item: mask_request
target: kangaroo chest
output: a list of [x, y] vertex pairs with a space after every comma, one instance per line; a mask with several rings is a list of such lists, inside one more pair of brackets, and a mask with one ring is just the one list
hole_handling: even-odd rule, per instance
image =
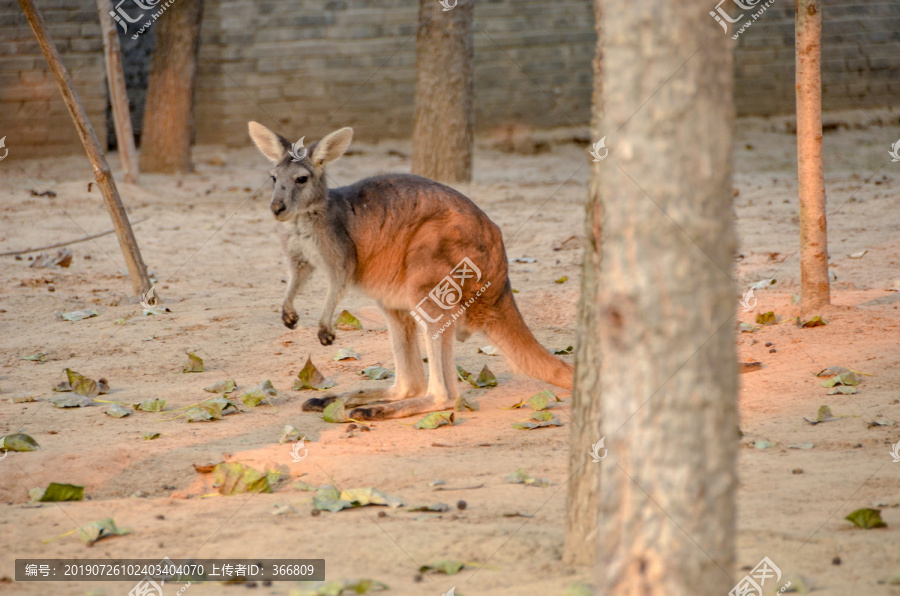
[[320, 236], [322, 232], [322, 226], [316, 222], [311, 221], [305, 218], [299, 218], [291, 230], [288, 241], [288, 248], [293, 257], [298, 257], [310, 263], [317, 268], [325, 267], [325, 263]]

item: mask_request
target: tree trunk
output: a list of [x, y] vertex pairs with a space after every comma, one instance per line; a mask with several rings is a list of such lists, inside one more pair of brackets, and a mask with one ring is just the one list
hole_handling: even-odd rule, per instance
[[821, 95], [821, 16], [819, 0], [796, 0], [796, 98], [800, 224], [801, 310], [805, 316], [815, 314], [811, 311], [830, 304], [830, 289], [828, 271], [827, 235], [822, 144]]
[[[689, 0], [685, 2], [604, 0], [601, 26], [603, 117], [599, 135], [608, 136], [609, 158], [594, 166], [593, 177], [602, 215], [592, 214], [601, 225], [587, 244], [601, 242], [602, 267], [584, 276], [596, 276], [594, 296], [586, 298], [579, 316], [579, 358], [574, 393], [590, 404], [582, 418], [586, 434], [595, 431], [594, 443], [604, 436], [609, 457], [595, 464], [584, 450], [585, 440], [573, 446], [573, 458], [581, 457], [582, 466], [571, 481], [584, 483], [584, 491], [596, 490], [596, 481], [584, 482], [599, 470], [599, 492], [576, 495], [572, 500], [591, 502], [596, 509], [598, 557], [585, 557], [596, 564], [598, 595], [726, 595], [733, 585], [737, 437], [736, 358], [732, 325], [735, 289], [731, 276], [733, 250], [731, 164], [733, 123], [732, 42], [708, 20], [708, 0]], [[598, 267], [597, 257], [586, 257], [586, 267]]]
[[124, 173], [124, 182], [137, 184], [138, 178], [137, 157], [122, 62], [120, 46], [115, 24], [110, 14], [112, 6], [109, 0], [97, 0], [101, 31], [103, 38], [107, 78], [119, 155]]
[[473, 133], [473, 43], [472, 34], [473, 0], [460, 0], [454, 8], [445, 11], [437, 0], [420, 0], [419, 25], [417, 36], [417, 78], [413, 142], [412, 173], [447, 183], [470, 181], [472, 176]]
[[141, 142], [140, 166], [142, 171], [167, 173], [186, 172], [191, 170], [191, 145], [193, 124], [192, 105], [203, 4], [203, 0], [177, 0], [168, 6], [155, 23], [155, 42], [144, 112]]
[[[600, 438], [601, 418], [601, 391], [598, 364], [601, 360], [598, 352], [599, 322], [595, 309], [599, 299], [598, 279], [601, 261], [602, 215], [598, 184], [605, 162], [592, 162], [586, 218], [581, 295], [578, 310], [575, 382], [572, 397], [572, 419], [577, 422], [571, 428], [569, 463], [569, 481], [567, 487], [566, 527], [564, 561], [565, 565], [592, 565], [596, 560], [598, 544], [599, 504], [596, 498], [599, 494], [600, 467], [587, 454]], [[602, 91], [603, 83], [601, 36], [602, 0], [594, 0], [595, 28], [598, 36], [593, 63], [592, 120], [591, 125], [592, 139], [598, 140], [604, 136], [602, 129], [603, 105]]]

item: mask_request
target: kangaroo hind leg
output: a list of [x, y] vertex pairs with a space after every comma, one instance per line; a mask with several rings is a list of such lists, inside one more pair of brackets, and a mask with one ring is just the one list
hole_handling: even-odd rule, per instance
[[361, 420], [372, 420], [408, 417], [413, 415], [448, 409], [453, 406], [458, 395], [452, 342], [453, 338], [450, 333], [438, 333], [439, 327], [430, 325], [426, 337], [426, 344], [429, 367], [429, 376], [426, 396], [404, 399], [391, 403], [357, 408], [351, 411], [350, 417]]

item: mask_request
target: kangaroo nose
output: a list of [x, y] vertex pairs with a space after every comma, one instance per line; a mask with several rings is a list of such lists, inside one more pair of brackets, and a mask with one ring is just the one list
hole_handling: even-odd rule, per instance
[[273, 202], [271, 208], [274, 214], [278, 215], [285, 211], [286, 207], [284, 203], [279, 201], [280, 202]]

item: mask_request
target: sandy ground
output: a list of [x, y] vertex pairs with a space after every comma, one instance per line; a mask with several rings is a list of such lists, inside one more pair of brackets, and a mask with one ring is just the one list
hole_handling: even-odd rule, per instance
[[[481, 411], [458, 415], [462, 423], [428, 432], [411, 428], [415, 419], [380, 422], [354, 436], [300, 407], [310, 393], [291, 391], [292, 380], [308, 357], [343, 390], [378, 381], [361, 381], [360, 369], [378, 363], [393, 368], [385, 322], [367, 298], [350, 294], [341, 305], [360, 317], [365, 329], [339, 332], [334, 346], [322, 347], [314, 336], [325, 282], [317, 277], [297, 301], [301, 324], [293, 332], [282, 326], [279, 315], [286, 268], [268, 206], [267, 163], [252, 149], [196, 148], [197, 173], [178, 177], [144, 175], [140, 187], [121, 186], [142, 251], [170, 314], [146, 317], [129, 298], [130, 287], [114, 235], [72, 246], [74, 259], [69, 269], [29, 269], [29, 259], [2, 258], [0, 274], [0, 435], [24, 429], [42, 445], [38, 452], [10, 454], [0, 464], [0, 594], [126, 594], [134, 583], [12, 584], [15, 557], [215, 558], [325, 558], [328, 579], [369, 577], [389, 584], [392, 594], [528, 594], [562, 594], [573, 581], [590, 581], [590, 571], [567, 572], [562, 565], [569, 406], [561, 406], [562, 427], [523, 432], [510, 426], [529, 414], [505, 408], [541, 389], [499, 358], [476, 352], [484, 338], [457, 344], [457, 363], [472, 371], [488, 364], [499, 378], [499, 387], [469, 392]], [[801, 575], [824, 595], [900, 595], [900, 587], [878, 583], [900, 570], [900, 463], [891, 463], [890, 445], [900, 440], [900, 426], [867, 428], [873, 420], [900, 420], [900, 295], [888, 289], [900, 286], [900, 177], [886, 150], [900, 134], [897, 117], [886, 113], [829, 114], [825, 140], [833, 305], [822, 312], [828, 326], [797, 329], [790, 295], [798, 291], [795, 139], [786, 120], [741, 120], [735, 146], [735, 214], [740, 243], [735, 268], [741, 293], [753, 282], [774, 276], [778, 283], [756, 293], [757, 307], [746, 313], [736, 302], [736, 321], [753, 323], [756, 313], [773, 309], [786, 322], [735, 336], [742, 361], [763, 361], [763, 370], [742, 376], [738, 560], [734, 581], [766, 555], [791, 579]], [[460, 186], [502, 228], [509, 258], [531, 257], [536, 263], [511, 263], [510, 274], [523, 315], [543, 345], [557, 349], [573, 344], [588, 167], [584, 145], [551, 142], [542, 154], [506, 153], [485, 140], [478, 145], [474, 183]], [[0, 163], [0, 252], [38, 246], [111, 228], [85, 158], [69, 158]], [[288, 484], [271, 494], [215, 496], [210, 479], [191, 466], [225, 460], [262, 468], [286, 465], [294, 476], [312, 484], [335, 483], [344, 488], [373, 486], [412, 505], [448, 503], [451, 511], [436, 515], [372, 507], [311, 516], [311, 495]], [[47, 402], [67, 367], [112, 385], [107, 399], [133, 403], [152, 396], [167, 399], [167, 412], [111, 419], [104, 406], [60, 410]], [[176, 410], [211, 396], [202, 388], [226, 377], [247, 388], [269, 378], [281, 394], [266, 405], [205, 424], [173, 419]], [[378, 172], [409, 171], [408, 144], [359, 145], [329, 172], [338, 185]], [[829, 395], [814, 373], [833, 364], [868, 373], [855, 395]], [[72, 535], [46, 542], [85, 523], [109, 516], [132, 534], [100, 541], [88, 549]], [[28, 491], [51, 482], [84, 484], [88, 499], [78, 503], [29, 504]], [[419, 566], [445, 557], [482, 563], [453, 576], [415, 577]], [[842, 519], [852, 510], [877, 504], [888, 527], [864, 532]], [[284, 424], [293, 424], [307, 436], [308, 458], [296, 464], [278, 437]], [[520, 467], [553, 483], [547, 488], [505, 484], [503, 478]], [[802, 421], [826, 403], [841, 419], [814, 427]], [[74, 323], [56, 320], [54, 313], [93, 307], [100, 315]], [[182, 374], [188, 349], [205, 358], [205, 373]], [[187, 594], [239, 593], [246, 588], [194, 584]], [[252, 593], [287, 594], [298, 585], [278, 582]], [[360, 352], [359, 361], [332, 361], [340, 346]], [[437, 493], [428, 484], [439, 478], [452, 487], [482, 487]], [[43, 364], [20, 358], [46, 351]], [[776, 443], [772, 449], [754, 449], [760, 438]], [[54, 190], [56, 197], [32, 196], [30, 191]], [[36, 396], [34, 403], [12, 403], [14, 397]], [[141, 439], [148, 430], [162, 433], [155, 441]], [[808, 451], [789, 446], [812, 441]], [[868, 249], [861, 260], [847, 257]]]

